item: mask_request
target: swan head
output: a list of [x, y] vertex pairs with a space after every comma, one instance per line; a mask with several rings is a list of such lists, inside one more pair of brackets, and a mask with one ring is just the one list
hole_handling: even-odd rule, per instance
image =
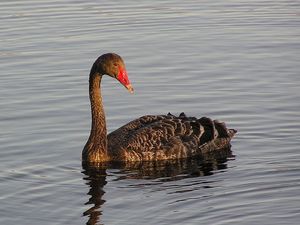
[[134, 92], [133, 88], [129, 80], [124, 61], [123, 60], [120, 56], [114, 53], [107, 53], [102, 55], [95, 61], [95, 62], [93, 67], [96, 73], [104, 75], [105, 74], [110, 76], [118, 80], [130, 93]]

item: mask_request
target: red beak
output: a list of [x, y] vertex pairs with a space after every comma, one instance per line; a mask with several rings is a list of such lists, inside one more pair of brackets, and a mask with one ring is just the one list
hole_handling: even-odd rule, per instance
[[117, 77], [117, 78], [121, 84], [123, 84], [130, 93], [133, 93], [133, 88], [130, 83], [127, 72], [125, 68], [119, 67], [119, 73]]

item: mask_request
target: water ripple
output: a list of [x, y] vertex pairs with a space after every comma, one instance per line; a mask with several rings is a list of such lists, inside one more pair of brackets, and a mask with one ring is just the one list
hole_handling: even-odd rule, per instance
[[[93, 1], [69, 0], [59, 1], [21, 0], [0, 2], [1, 51], [0, 102], [0, 142], [1, 224], [83, 224], [87, 222], [96, 224], [298, 224], [299, 212], [299, 134], [300, 127], [299, 78], [299, 3], [291, 0], [265, 1], [252, 0], [247, 2], [239, 0], [219, 1], [172, 1], [166, 0], [157, 2], [141, 1], [104, 1], [100, 4]], [[131, 120], [145, 114], [179, 113], [184, 110], [188, 115], [207, 116], [225, 121], [227, 125], [238, 130], [238, 134], [231, 144], [235, 160], [194, 164], [192, 168], [177, 166], [160, 169], [153, 174], [144, 168], [111, 168], [99, 171], [95, 177], [81, 172], [80, 154], [90, 130], [90, 117], [88, 93], [88, 73], [94, 59], [100, 54], [113, 51], [121, 54], [125, 59], [130, 78], [136, 91], [136, 95], [125, 95], [126, 91], [115, 81], [106, 77], [102, 85], [109, 132]]]

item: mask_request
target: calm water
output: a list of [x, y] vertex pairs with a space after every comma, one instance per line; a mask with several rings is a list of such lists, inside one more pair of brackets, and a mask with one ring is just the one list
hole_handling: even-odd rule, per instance
[[[214, 224], [299, 224], [300, 214], [300, 62], [300, 2], [291, 0], [268, 0], [170, 1], [105, 1], [101, 2], [77, 0], [62, 1], [21, 0], [0, 2], [0, 38], [1, 42], [0, 61], [1, 72], [0, 81], [0, 224], [6, 225], [15, 224], [31, 225], [40, 224], [162, 224]], [[107, 169], [82, 168], [81, 163], [81, 151], [89, 134], [90, 124], [90, 112], [88, 96], [88, 73], [95, 58], [105, 52], [117, 52], [125, 59], [130, 78], [136, 90], [135, 95], [131, 95], [115, 81], [109, 78], [104, 79], [103, 89], [108, 126], [110, 131], [143, 114], [179, 113], [184, 110], [188, 115], [206, 116], [226, 121], [228, 126], [236, 129], [240, 132], [233, 141], [232, 154], [225, 157], [212, 157], [200, 162], [183, 162], [171, 164], [145, 165], [129, 168], [114, 165]]]

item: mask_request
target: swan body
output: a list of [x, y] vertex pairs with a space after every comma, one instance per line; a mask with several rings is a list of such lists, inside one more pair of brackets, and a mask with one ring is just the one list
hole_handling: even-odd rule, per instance
[[117, 79], [127, 88], [129, 92], [133, 93], [133, 89], [128, 78], [124, 62], [121, 57], [113, 53], [108, 53], [99, 57], [95, 62], [90, 73], [89, 88], [92, 116], [92, 126], [90, 136], [83, 150], [82, 155], [83, 161], [92, 162], [123, 161], [146, 161], [169, 160], [201, 156], [209, 152], [229, 148], [230, 142], [237, 130], [231, 129], [227, 129], [224, 123], [205, 117], [198, 119], [194, 117], [188, 117], [182, 112], [178, 117], [171, 114], [163, 115], [146, 115], [132, 121], [107, 135], [105, 117], [100, 89], [101, 78], [105, 74]]

